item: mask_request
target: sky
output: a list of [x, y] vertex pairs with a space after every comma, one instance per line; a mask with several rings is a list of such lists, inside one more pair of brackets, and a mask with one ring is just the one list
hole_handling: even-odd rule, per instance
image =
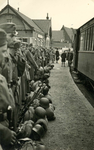
[[78, 28], [88, 21], [94, 17], [94, 0], [5, 0], [0, 0], [0, 10], [4, 8], [7, 4], [8, 1], [9, 1], [10, 6], [11, 6], [16, 9], [18, 9], [19, 6], [19, 11], [27, 16], [32, 19], [46, 19], [47, 13], [49, 14], [49, 17], [52, 21], [52, 30], [61, 30], [61, 29], [63, 25], [67, 27], [76, 29]]

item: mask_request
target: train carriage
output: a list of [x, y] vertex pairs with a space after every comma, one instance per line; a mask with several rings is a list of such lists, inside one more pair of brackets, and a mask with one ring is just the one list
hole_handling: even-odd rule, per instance
[[80, 73], [87, 79], [93, 83], [94, 81], [94, 18], [92, 18], [92, 19], [83, 25], [78, 29], [77, 30], [75, 37], [74, 54], [74, 69], [75, 69]]

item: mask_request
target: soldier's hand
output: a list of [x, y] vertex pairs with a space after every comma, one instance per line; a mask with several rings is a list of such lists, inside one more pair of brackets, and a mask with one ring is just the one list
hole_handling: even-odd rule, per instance
[[13, 131], [11, 131], [11, 136], [12, 134], [11, 139], [11, 140], [10, 144], [13, 145], [14, 145], [14, 144], [16, 141], [16, 133]]

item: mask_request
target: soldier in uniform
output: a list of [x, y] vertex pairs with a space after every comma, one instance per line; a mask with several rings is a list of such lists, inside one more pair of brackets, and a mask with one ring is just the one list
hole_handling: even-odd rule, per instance
[[29, 50], [26, 51], [26, 56], [28, 63], [29, 64], [31, 68], [30, 69], [30, 79], [33, 80], [34, 80], [34, 75], [35, 71], [39, 69], [39, 67], [36, 62], [34, 58], [34, 54], [33, 56], [34, 50], [32, 44], [29, 45]]
[[[4, 23], [0, 25], [1, 28], [4, 29], [7, 33], [8, 50], [8, 56], [6, 57], [8, 60], [5, 65], [2, 66], [4, 66], [2, 70], [2, 74], [4, 75], [7, 80], [8, 84], [10, 87], [10, 91], [14, 93], [13, 94], [15, 102], [16, 108], [15, 106], [14, 117], [15, 115], [14, 120], [14, 129], [16, 130], [17, 125], [18, 115], [20, 109], [22, 97], [21, 96], [21, 88], [19, 82], [20, 84], [20, 79], [18, 75], [19, 75], [18, 68], [18, 62], [20, 62], [20, 57], [19, 59], [20, 55], [18, 53], [20, 47], [20, 43], [17, 39], [16, 41], [16, 34], [15, 36], [16, 30], [16, 25], [13, 23]], [[19, 70], [20, 72], [20, 69]]]
[[[16, 133], [13, 131], [9, 129], [9, 121], [10, 123], [9, 117], [7, 111], [8, 113], [8, 108], [12, 108], [12, 110], [13, 110], [15, 106], [13, 96], [10, 96], [9, 91], [5, 77], [0, 74], [0, 144], [2, 147], [3, 148], [8, 148], [6, 147], [10, 144], [14, 144], [16, 140]], [[4, 64], [4, 57], [7, 52], [7, 35], [5, 31], [1, 29], [0, 30], [0, 66], [2, 69], [2, 64]]]

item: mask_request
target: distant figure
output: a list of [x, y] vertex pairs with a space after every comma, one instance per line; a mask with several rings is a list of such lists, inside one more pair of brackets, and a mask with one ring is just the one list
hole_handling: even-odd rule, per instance
[[61, 58], [62, 65], [60, 65], [65, 67], [65, 63], [66, 55], [65, 50], [63, 53], [62, 51]]
[[69, 48], [68, 57], [68, 66], [70, 67], [72, 63], [73, 57], [73, 52], [69, 51], [71, 50]]
[[59, 57], [59, 52], [57, 48], [55, 55], [56, 55], [56, 63], [58, 63]]

